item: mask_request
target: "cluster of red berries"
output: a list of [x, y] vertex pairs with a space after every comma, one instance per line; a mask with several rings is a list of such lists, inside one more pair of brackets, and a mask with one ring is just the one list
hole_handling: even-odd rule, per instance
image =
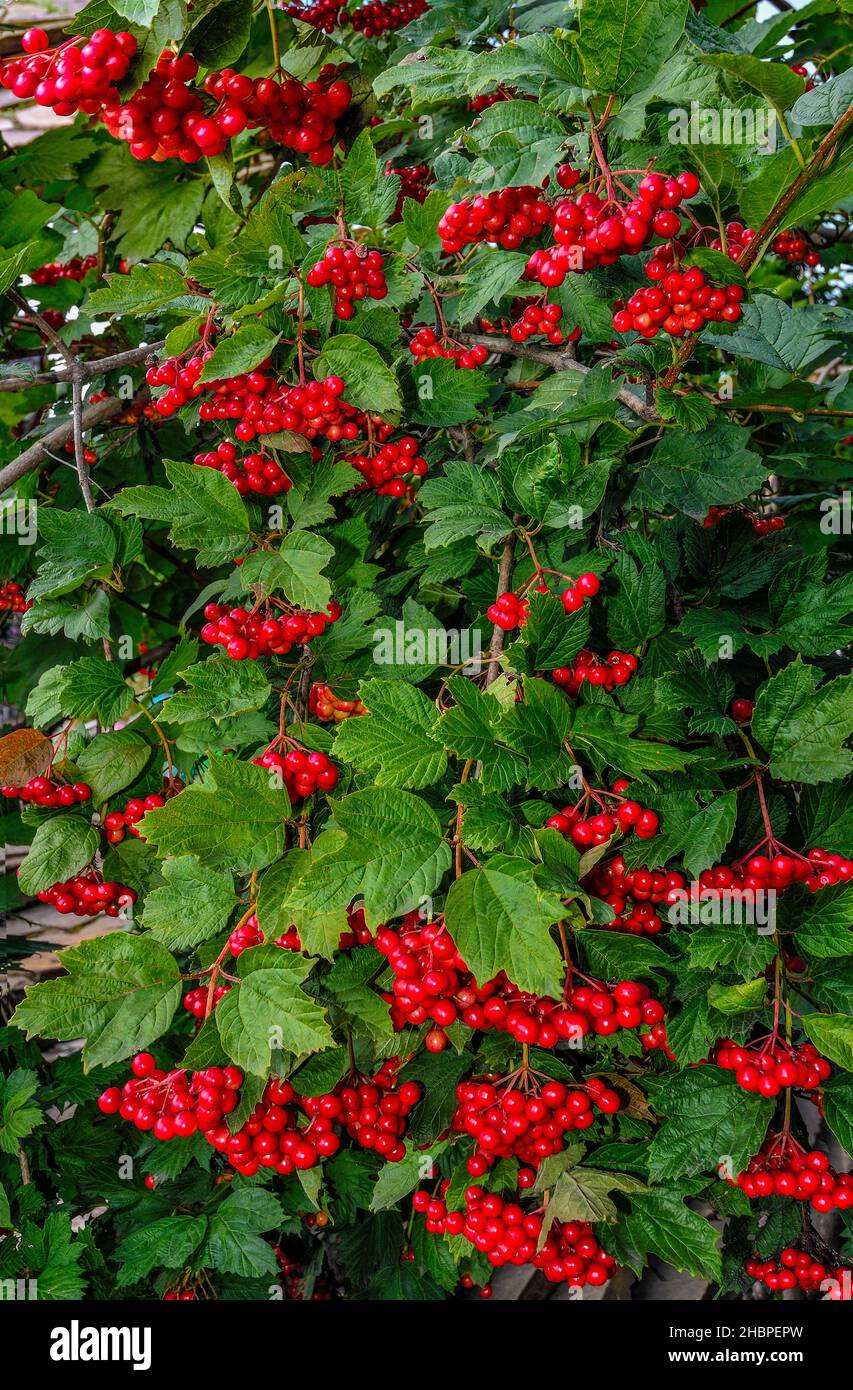
[[613, 649], [604, 661], [589, 649], [582, 649], [570, 666], [557, 668], [551, 672], [553, 680], [571, 696], [576, 696], [585, 682], [592, 686], [600, 687], [609, 692], [615, 687], [620, 687], [628, 683], [637, 668], [637, 658], [631, 654]]
[[129, 143], [132, 155], [140, 160], [176, 158], [188, 163], [223, 154], [230, 140], [248, 128], [265, 128], [276, 142], [307, 155], [313, 165], [325, 165], [332, 159], [337, 121], [351, 102], [350, 85], [337, 79], [337, 68], [328, 67], [320, 72], [317, 80], [306, 85], [293, 78], [251, 78], [229, 69], [207, 74], [201, 91], [192, 85], [200, 66], [192, 54], [176, 55], [166, 50], [143, 85], [126, 101], [111, 93], [102, 115], [110, 134]]
[[827, 1153], [817, 1150], [807, 1151], [789, 1136], [777, 1136], [766, 1141], [759, 1153], [750, 1159], [747, 1167], [731, 1185], [739, 1187], [750, 1199], [779, 1195], [810, 1203], [813, 1210], [824, 1213], [835, 1209], [845, 1211], [853, 1207], [853, 1174], [838, 1173], [832, 1168]]
[[146, 379], [149, 385], [168, 387], [154, 404], [158, 415], [168, 417], [207, 391], [214, 397], [199, 402], [199, 419], [204, 422], [226, 421], [233, 425], [236, 437], [242, 442], [249, 442], [259, 435], [272, 434], [283, 430], [300, 434], [311, 440], [321, 435], [333, 442], [356, 439], [366, 416], [342, 399], [346, 383], [339, 377], [330, 374], [323, 381], [294, 386], [283, 384], [261, 367], [248, 373], [209, 383], [199, 383], [199, 377], [213, 349], [199, 345], [187, 355], [188, 360], [173, 357], [147, 368]]
[[778, 1259], [763, 1260], [757, 1253], [745, 1261], [744, 1268], [746, 1274], [774, 1292], [798, 1288], [806, 1293], [823, 1292], [825, 1283], [829, 1285], [826, 1291], [827, 1297], [831, 1302], [842, 1298], [844, 1285], [848, 1284], [853, 1273], [849, 1267], [826, 1265], [807, 1252], [793, 1247], [788, 1247], [782, 1251]]
[[31, 605], [26, 600], [22, 589], [19, 583], [13, 580], [8, 580], [0, 584], [0, 611], [9, 611], [22, 613], [27, 611]]
[[339, 319], [350, 320], [354, 313], [354, 303], [367, 299], [379, 300], [388, 296], [382, 253], [362, 245], [345, 241], [331, 243], [326, 249], [322, 258], [309, 268], [306, 276], [307, 282], [313, 289], [329, 285], [333, 289], [334, 313]]
[[473, 1005], [477, 997], [477, 991], [452, 939], [442, 922], [421, 923], [416, 911], [405, 916], [399, 931], [383, 925], [378, 928], [375, 940], [376, 949], [386, 957], [394, 973], [392, 991], [382, 996], [391, 1007], [392, 1019], [398, 1031], [406, 1024], [418, 1026], [432, 1020], [437, 1026], [434, 1032], [441, 1035], [441, 1049], [436, 1036], [426, 1043], [430, 1050], [441, 1050], [446, 1042], [443, 1031], [461, 1016], [468, 1022], [465, 1010]]
[[343, 700], [336, 696], [327, 684], [315, 682], [310, 688], [309, 697], [309, 712], [320, 721], [340, 723], [349, 717], [365, 715], [368, 711], [359, 697], [354, 700]]
[[398, 166], [389, 161], [385, 166], [385, 176], [396, 175], [400, 180], [400, 187], [394, 212], [389, 220], [393, 223], [401, 220], [405, 199], [411, 199], [421, 204], [425, 201], [434, 178], [432, 171], [425, 162], [412, 166]]
[[88, 784], [81, 782], [70, 784], [60, 783], [48, 776], [36, 776], [22, 786], [8, 785], [2, 787], [2, 796], [7, 799], [18, 799], [44, 808], [67, 807], [91, 800], [92, 790]]
[[99, 1110], [106, 1115], [118, 1114], [144, 1132], [151, 1132], [156, 1140], [165, 1142], [201, 1131], [210, 1139], [210, 1132], [236, 1107], [244, 1077], [237, 1067], [213, 1067], [189, 1075], [185, 1070], [177, 1069], [166, 1072], [158, 1069], [152, 1053], [140, 1052], [131, 1059], [132, 1076], [122, 1087], [111, 1086], [98, 1097]]
[[738, 261], [748, 245], [754, 238], [756, 234], [755, 230], [747, 227], [741, 223], [736, 221], [726, 224], [725, 229], [725, 246], [722, 238], [715, 238], [710, 243], [711, 249], [725, 252], [731, 260]]
[[75, 257], [64, 264], [54, 261], [28, 272], [33, 283], [40, 286], [53, 286], [63, 279], [71, 279], [75, 281], [82, 281], [88, 271], [97, 265], [97, 255], [91, 255], [83, 258]]
[[628, 931], [633, 934], [656, 935], [662, 928], [664, 922], [655, 910], [657, 905], [677, 901], [677, 895], [684, 891], [686, 880], [678, 871], [651, 871], [642, 867], [630, 872], [626, 871], [624, 856], [618, 855], [607, 861], [598, 861], [584, 881], [585, 888], [611, 906], [616, 916], [608, 925], [612, 929]]
[[215, 469], [231, 480], [241, 496], [251, 491], [266, 496], [273, 496], [290, 489], [291, 481], [274, 458], [266, 453], [248, 453], [241, 457], [236, 447], [231, 441], [222, 440], [215, 449], [197, 454], [194, 460], [196, 465]]
[[476, 1141], [475, 1153], [466, 1162], [471, 1177], [483, 1176], [501, 1158], [513, 1158], [535, 1167], [545, 1158], [562, 1151], [564, 1135], [574, 1130], [586, 1130], [596, 1121], [595, 1108], [603, 1114], [613, 1114], [621, 1108], [620, 1096], [597, 1078], [591, 1078], [584, 1088], [567, 1086], [556, 1080], [547, 1081], [538, 1093], [527, 1093], [509, 1083], [501, 1087], [488, 1078], [472, 1078], [459, 1083], [456, 1094], [458, 1104], [451, 1126], [452, 1132], [471, 1135]]
[[[83, 459], [84, 463], [91, 466], [97, 462], [97, 453], [87, 445], [83, 450]], [[67, 441], [64, 447], [65, 453], [72, 457], [76, 454], [75, 445], [73, 441]]]
[[362, 1148], [375, 1152], [389, 1162], [399, 1162], [405, 1155], [404, 1139], [407, 1128], [407, 1116], [422, 1097], [420, 1085], [410, 1081], [399, 1084], [397, 1073], [398, 1058], [387, 1060], [371, 1080], [340, 1083], [333, 1092], [323, 1096], [303, 1099], [302, 1106], [314, 1124], [319, 1117], [329, 1118], [344, 1128], [348, 1136]]
[[476, 96], [469, 101], [469, 108], [478, 114], [496, 104], [502, 102], [517, 99], [531, 100], [535, 101], [536, 97], [526, 94], [519, 94], [515, 88], [506, 85], [502, 85], [490, 92]]
[[521, 598], [513, 591], [504, 591], [487, 610], [487, 617], [494, 625], [505, 631], [510, 631], [517, 627], [524, 625], [528, 614], [529, 604], [527, 600]]
[[493, 242], [508, 250], [517, 250], [526, 238], [539, 235], [543, 228], [552, 222], [552, 207], [542, 198], [540, 190], [528, 185], [502, 189], [487, 195], [480, 195], [450, 205], [440, 219], [437, 230], [445, 253], [461, 252], [467, 245], [482, 242]]
[[[737, 284], [715, 287], [709, 285], [703, 270], [694, 266], [681, 272], [674, 270], [666, 271], [658, 284], [637, 290], [622, 308], [619, 300], [613, 318], [614, 329], [621, 334], [635, 329], [643, 338], [653, 338], [662, 330], [672, 337], [682, 337], [686, 333], [698, 333], [709, 322], [737, 323], [742, 316], [741, 302], [745, 294], [743, 287]], [[652, 262], [646, 265], [646, 273], [651, 279]]]
[[[204, 986], [197, 986], [187, 992], [184, 996], [182, 1001], [183, 1007], [199, 1020], [206, 1016], [208, 989]], [[223, 996], [230, 991], [230, 985], [216, 985], [212, 998], [212, 1007], [215, 1007]]]
[[853, 875], [853, 861], [836, 854], [830, 854], [819, 848], [808, 849], [805, 856], [780, 850], [772, 855], [756, 853], [748, 857], [745, 862], [731, 866], [720, 865], [701, 871], [699, 885], [701, 889], [727, 890], [747, 898], [757, 891], [784, 891], [796, 883], [802, 883], [812, 892], [850, 880]]
[[[659, 816], [633, 799], [622, 799], [612, 811], [603, 809], [591, 817], [584, 815], [579, 806], [568, 805], [548, 819], [545, 824], [570, 838], [575, 846], [581, 849], [590, 848], [607, 842], [618, 833], [629, 833], [632, 829], [639, 839], [652, 839], [659, 831]], [[621, 798], [622, 792], [616, 791], [616, 787], [629, 787], [621, 778], [614, 786], [614, 795]]]
[[269, 748], [261, 756], [252, 760], [256, 765], [279, 772], [291, 802], [307, 797], [319, 790], [332, 791], [339, 781], [340, 771], [322, 752], [305, 750], [296, 746], [292, 746], [284, 753]]
[[52, 905], [60, 914], [87, 917], [100, 913], [117, 918], [122, 909], [136, 902], [137, 895], [134, 890], [116, 882], [104, 882], [102, 875], [95, 870], [64, 881], [59, 882], [38, 893], [39, 901]]
[[166, 797], [159, 793], [153, 793], [143, 797], [129, 799], [123, 810], [109, 811], [104, 818], [104, 827], [108, 841], [112, 844], [120, 843], [128, 832], [141, 839], [141, 832], [135, 828], [148, 811], [161, 808], [166, 804]]
[[[562, 308], [555, 304], [530, 303], [524, 308], [521, 318], [513, 324], [510, 330], [510, 336], [516, 343], [523, 343], [532, 337], [540, 335], [546, 337], [548, 342], [555, 346], [561, 345], [566, 339], [564, 333], [558, 326], [562, 319]], [[575, 328], [569, 335], [569, 342], [577, 342], [581, 335], [581, 329]]]
[[488, 349], [480, 344], [467, 348], [460, 345], [452, 345], [444, 339], [440, 342], [432, 328], [424, 327], [417, 330], [409, 342], [408, 347], [417, 364], [427, 360], [441, 358], [454, 361], [458, 368], [472, 370], [481, 367], [488, 359]]
[[[785, 518], [779, 515], [765, 516], [750, 512], [746, 512], [755, 533], [760, 536], [779, 531], [785, 528]], [[701, 524], [706, 528], [711, 528], [717, 525], [723, 518], [732, 513], [741, 510], [730, 507], [711, 506]]]
[[771, 243], [771, 250], [782, 257], [790, 266], [804, 264], [812, 269], [820, 265], [820, 256], [819, 252], [811, 248], [806, 233], [800, 230], [790, 230], [778, 234]]
[[777, 1097], [783, 1089], [795, 1087], [804, 1090], [815, 1090], [832, 1075], [831, 1064], [820, 1055], [816, 1047], [808, 1042], [795, 1047], [772, 1035], [760, 1048], [756, 1045], [739, 1045], [731, 1039], [723, 1039], [716, 1047], [712, 1059], [721, 1069], [734, 1071], [737, 1084], [743, 1089], [771, 1099]]
[[401, 498], [411, 492], [411, 478], [424, 478], [428, 470], [427, 462], [419, 453], [420, 442], [411, 436], [403, 436], [395, 441], [388, 441], [373, 453], [361, 453], [347, 457], [347, 461], [362, 475], [362, 490], [372, 490], [381, 495]]
[[48, 34], [42, 29], [34, 28], [26, 31], [22, 38], [23, 54], [0, 63], [0, 84], [20, 99], [34, 99], [38, 105], [51, 108], [60, 116], [72, 115], [79, 110], [89, 115], [97, 114], [106, 102], [117, 97], [115, 85], [124, 78], [138, 47], [135, 38], [128, 31], [114, 32], [105, 28], [96, 29], [89, 39], [76, 37], [51, 50]]
[[248, 1120], [234, 1134], [221, 1122], [207, 1131], [206, 1137], [218, 1152], [224, 1153], [229, 1163], [244, 1176], [253, 1176], [260, 1167], [270, 1168], [283, 1175], [312, 1168], [324, 1158], [333, 1156], [340, 1149], [340, 1141], [333, 1128], [331, 1118], [321, 1114], [305, 1129], [299, 1129], [297, 1105], [302, 1103], [289, 1082], [278, 1078], [271, 1078]]
[[[487, 610], [487, 616], [494, 625], [508, 631], [518, 626], [523, 626], [526, 620], [529, 606], [526, 598], [512, 591], [504, 591]], [[588, 598], [594, 597], [600, 590], [600, 581], [597, 575], [591, 572], [581, 574], [577, 580], [571, 581], [560, 597], [565, 611], [570, 614], [581, 610]], [[541, 574], [535, 588], [536, 592], [544, 594], [550, 592]]]
[[378, 37], [406, 26], [413, 20], [427, 12], [430, 8], [425, 0], [370, 0], [352, 9], [347, 9], [343, 0], [313, 0], [305, 5], [294, 0], [283, 7], [283, 13], [306, 23], [326, 33], [331, 33], [336, 26], [345, 27], [348, 22], [356, 32], [363, 34], [365, 38]]
[[279, 602], [280, 617], [273, 616], [270, 608], [249, 611], [242, 607], [230, 608], [210, 602], [204, 607], [205, 622], [200, 633], [203, 642], [223, 646], [228, 656], [235, 660], [254, 659], [264, 654], [287, 655], [294, 645], [307, 645], [329, 625], [339, 619], [342, 611], [339, 604], [331, 600], [325, 612], [310, 612]]
[[443, 1198], [449, 1184], [443, 1184], [441, 1199], [421, 1190], [413, 1195], [413, 1210], [426, 1214], [426, 1231], [437, 1234], [463, 1235], [494, 1267], [531, 1265], [543, 1271], [550, 1283], [567, 1283], [570, 1287], [601, 1286], [611, 1278], [616, 1268], [614, 1259], [602, 1249], [588, 1223], [554, 1221], [539, 1249], [544, 1217], [541, 1213], [526, 1214], [518, 1203], [505, 1201], [499, 1194], [487, 1192], [478, 1186], [471, 1186], [465, 1191], [465, 1211], [449, 1211]]
[[636, 198], [623, 205], [611, 199], [603, 199], [591, 191], [583, 193], [576, 199], [561, 199], [553, 207], [554, 247], [533, 251], [523, 278], [537, 281], [547, 288], [561, 285], [569, 272], [588, 271], [596, 266], [614, 264], [623, 253], [635, 254], [648, 245], [654, 235], [675, 237], [681, 229], [681, 217], [675, 210], [683, 200], [694, 197], [699, 190], [699, 181], [693, 173], [685, 172], [672, 179], [656, 173], [646, 174], [640, 181]]

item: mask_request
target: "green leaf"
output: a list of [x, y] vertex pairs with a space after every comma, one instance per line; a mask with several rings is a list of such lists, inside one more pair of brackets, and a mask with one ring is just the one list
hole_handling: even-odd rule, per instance
[[853, 1079], [846, 1077], [832, 1077], [824, 1088], [822, 1109], [824, 1119], [844, 1149], [849, 1153], [853, 1148]]
[[570, 664], [588, 641], [590, 626], [589, 612], [585, 609], [571, 613], [566, 612], [561, 601], [555, 595], [531, 592], [529, 596], [529, 609], [527, 618], [518, 638], [506, 648], [505, 660], [511, 669], [532, 673], [538, 670], [549, 670]]
[[323, 611], [331, 596], [330, 582], [322, 572], [333, 558], [334, 548], [324, 537], [308, 531], [292, 530], [283, 537], [278, 550], [259, 550], [251, 553], [235, 575], [227, 594], [247, 592], [253, 586], [258, 585], [268, 594], [283, 594], [295, 605], [312, 610]]
[[484, 985], [502, 971], [522, 990], [540, 994], [559, 995], [563, 971], [562, 959], [548, 929], [565, 914], [561, 900], [554, 895], [540, 893], [531, 882], [489, 868], [476, 868], [463, 873], [449, 889], [445, 911], [447, 927], [462, 957], [480, 985]]
[[455, 703], [438, 720], [436, 732], [445, 747], [461, 759], [478, 762], [481, 766], [479, 782], [484, 789], [506, 791], [525, 780], [525, 766], [523, 758], [498, 740], [497, 726], [502, 711], [497, 701], [460, 674], [447, 680], [447, 689]]
[[818, 127], [834, 125], [845, 113], [853, 101], [853, 70], [848, 69], [815, 86], [811, 91], [805, 91], [795, 102], [790, 112], [791, 120], [804, 127]]
[[687, 0], [637, 0], [629, 5], [623, 0], [585, 0], [579, 12], [579, 30], [578, 47], [583, 64], [587, 87], [598, 92], [625, 94], [642, 89], [648, 80], [649, 73], [657, 70], [670, 55], [683, 32], [689, 8]]
[[99, 834], [83, 816], [60, 814], [42, 822], [38, 827], [26, 858], [20, 870], [18, 881], [22, 891], [33, 895], [58, 882], [72, 877], [87, 867], [99, 846]]
[[731, 1073], [711, 1065], [683, 1072], [666, 1081], [656, 1097], [656, 1108], [666, 1116], [652, 1144], [650, 1174], [652, 1182], [662, 1182], [701, 1171], [716, 1174], [721, 1163], [725, 1163], [729, 1172], [736, 1174], [744, 1168], [750, 1156], [759, 1149], [773, 1112], [761, 1098], [742, 1090]]
[[197, 550], [199, 565], [217, 565], [240, 554], [248, 545], [249, 522], [244, 504], [233, 484], [218, 471], [164, 459], [164, 469], [171, 488], [141, 486], [123, 489], [109, 504], [124, 514], [170, 523], [170, 541], [179, 549]]
[[407, 403], [407, 411], [414, 423], [430, 426], [447, 426], [466, 423], [477, 418], [479, 405], [489, 396], [490, 384], [485, 373], [475, 369], [458, 369], [454, 362], [441, 358], [422, 360], [412, 371], [413, 390]]
[[[208, 9], [191, 29], [187, 41], [188, 48], [203, 67], [217, 70], [235, 64], [242, 54], [248, 42], [251, 28], [251, 11], [239, 0], [226, 0]], [[192, 12], [189, 17], [192, 24]]]
[[609, 601], [607, 613], [608, 635], [616, 647], [631, 651], [663, 630], [665, 619], [665, 578], [662, 569], [656, 564], [652, 553], [643, 554], [641, 561], [636, 559], [623, 550], [618, 555], [610, 572], [617, 579], [619, 586], [618, 593]]
[[39, 512], [40, 562], [36, 576], [27, 593], [31, 600], [65, 594], [86, 580], [111, 578], [116, 552], [116, 536], [105, 517], [97, 512], [65, 511], [43, 507]]
[[272, 784], [266, 769], [228, 757], [213, 760], [203, 779], [192, 784], [161, 808], [147, 812], [140, 824], [140, 830], [147, 843], [155, 847], [160, 857], [192, 855], [211, 867], [227, 866], [247, 872], [264, 866], [281, 855], [284, 844], [284, 823], [290, 813], [290, 802], [285, 790]]
[[330, 1046], [332, 1037], [324, 1012], [300, 987], [291, 970], [286, 968], [254, 969], [238, 986], [234, 986], [218, 1003], [215, 1016], [222, 1044], [229, 1057], [242, 1069], [264, 1077], [268, 1076], [277, 1055], [283, 1052], [301, 1056]]
[[[742, 319], [732, 330], [706, 329], [701, 341], [737, 355], [800, 376], [806, 376], [821, 357], [837, 344], [837, 340], [823, 336], [821, 321], [815, 317], [807, 317], [775, 296], [759, 293], [745, 304]], [[746, 493], [740, 492], [737, 497], [725, 500], [740, 500]]]
[[762, 485], [770, 470], [759, 455], [749, 449], [750, 431], [725, 423], [713, 425], [702, 431], [688, 435], [680, 431], [669, 431], [653, 450], [632, 498], [637, 505], [672, 506], [700, 521], [704, 518], [710, 506], [737, 502]]
[[105, 732], [98, 735], [76, 759], [77, 769], [91, 786], [95, 802], [108, 801], [117, 793], [134, 782], [141, 773], [150, 759], [152, 751], [151, 745], [129, 729], [116, 732]]
[[[407, 1156], [398, 1162], [384, 1164], [381, 1170], [374, 1189], [371, 1205], [372, 1212], [381, 1212], [394, 1206], [404, 1197], [414, 1190], [422, 1180], [425, 1155], [419, 1148], [407, 1146]], [[434, 1162], [447, 1147], [447, 1140], [431, 1145], [429, 1156]]]
[[117, 1281], [119, 1288], [141, 1281], [156, 1268], [179, 1269], [190, 1262], [192, 1256], [204, 1239], [208, 1228], [207, 1218], [203, 1216], [180, 1215], [165, 1217], [145, 1225], [132, 1232], [116, 1248], [115, 1257], [121, 1265]]
[[822, 1054], [848, 1072], [853, 1072], [853, 1019], [844, 1014], [828, 1014], [812, 1013], [803, 1018], [803, 1027], [809, 1038]]
[[204, 1249], [204, 1262], [219, 1271], [248, 1278], [275, 1275], [278, 1271], [278, 1263], [271, 1243], [260, 1238], [262, 1234], [278, 1228], [282, 1224], [283, 1214], [280, 1202], [272, 1193], [257, 1186], [240, 1187], [227, 1197], [209, 1218], [208, 1236]]
[[767, 981], [762, 977], [740, 984], [728, 985], [720, 983], [711, 984], [708, 990], [708, 1001], [716, 1011], [728, 1015], [744, 1012], [760, 1007], [766, 998], [768, 987]]
[[189, 687], [189, 691], [176, 693], [162, 706], [159, 717], [168, 722], [182, 723], [205, 718], [217, 721], [247, 712], [262, 709], [270, 696], [270, 686], [261, 666], [254, 660], [235, 661], [223, 654], [211, 657], [199, 664], [187, 667], [181, 674], [183, 680]]
[[843, 745], [853, 732], [853, 677], [841, 677], [817, 687], [818, 669], [803, 664], [798, 658], [759, 687], [752, 723], [753, 734], [771, 755], [771, 773], [780, 779], [814, 783], [835, 780], [853, 770], [853, 753]]
[[11, 1155], [16, 1155], [20, 1146], [20, 1141], [28, 1137], [43, 1121], [42, 1108], [31, 1102], [39, 1087], [39, 1079], [37, 1073], [31, 1070], [17, 1069], [0, 1078], [0, 1152]]
[[175, 267], [163, 262], [153, 262], [146, 265], [134, 265], [128, 274], [108, 274], [104, 277], [108, 287], [97, 290], [90, 294], [86, 302], [86, 310], [95, 315], [146, 315], [156, 308], [176, 298], [187, 294], [187, 287], [183, 277]]
[[101, 724], [111, 725], [125, 713], [133, 701], [133, 691], [125, 682], [116, 664], [99, 656], [83, 657], [63, 669], [60, 702], [62, 711], [68, 716], [79, 719], [98, 718]]
[[199, 382], [214, 382], [249, 372], [268, 359], [279, 340], [279, 335], [272, 333], [255, 320], [251, 319], [239, 326], [233, 335], [221, 339], [204, 365]]
[[167, 1030], [181, 997], [182, 984], [177, 963], [164, 946], [152, 939], [119, 932], [64, 949], [61, 961], [68, 974], [30, 988], [14, 1013], [12, 1022], [30, 1037], [38, 1036], [66, 1041], [84, 1037], [84, 1070], [120, 1061], [151, 1044]]
[[376, 785], [418, 789], [433, 784], [446, 770], [447, 756], [436, 736], [439, 716], [434, 704], [421, 691], [401, 680], [374, 679], [360, 683], [359, 694], [368, 711], [368, 715], [345, 721], [339, 730], [335, 744], [335, 755], [357, 768], [372, 771]]
[[152, 890], [145, 899], [143, 916], [145, 928], [171, 950], [183, 950], [197, 946], [224, 931], [237, 901], [230, 875], [207, 867], [192, 855], [165, 860], [161, 869], [164, 884]]
[[402, 403], [396, 377], [373, 345], [352, 334], [339, 334], [328, 340], [313, 365], [315, 379], [320, 380], [331, 374], [341, 376], [346, 382], [345, 400], [358, 408], [386, 415], [397, 415], [401, 411]]
[[501, 490], [493, 475], [485, 470], [461, 461], [450, 461], [445, 466], [443, 477], [429, 479], [420, 489], [419, 500], [427, 508], [429, 525], [424, 537], [424, 547], [428, 550], [479, 534], [485, 547], [506, 536], [512, 527], [511, 520], [500, 510]]
[[[719, 1282], [721, 1278], [720, 1234], [707, 1219], [686, 1205], [684, 1196], [677, 1192], [657, 1190], [631, 1197], [631, 1207], [628, 1215], [620, 1215], [618, 1237], [620, 1245], [643, 1257], [652, 1253], [667, 1265], [695, 1276]], [[641, 1265], [633, 1264], [636, 1272], [640, 1273]]]

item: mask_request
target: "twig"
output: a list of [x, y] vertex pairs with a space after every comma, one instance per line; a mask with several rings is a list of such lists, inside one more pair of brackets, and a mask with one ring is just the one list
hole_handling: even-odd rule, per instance
[[[593, 369], [576, 360], [573, 349], [557, 351], [550, 351], [546, 348], [517, 344], [509, 338], [486, 335], [462, 334], [459, 340], [477, 346], [484, 346], [496, 353], [543, 363], [557, 370], [573, 370], [584, 376]], [[657, 422], [660, 418], [653, 406], [649, 406], [637, 395], [626, 387], [620, 387], [617, 397], [621, 403], [647, 422]]]
[[[78, 359], [81, 376], [85, 381], [103, 373], [138, 364], [146, 359], [149, 354], [156, 352], [163, 346], [163, 342], [159, 341], [101, 358], [95, 358], [84, 361]], [[26, 376], [0, 377], [0, 393], [23, 390], [33, 386], [53, 384], [71, 381], [74, 374], [69, 366]], [[30, 317], [34, 317], [28, 307], [27, 312]]]
[[[497, 596], [509, 590], [516, 539], [514, 529], [505, 540], [499, 565], [497, 588]], [[495, 624], [489, 650], [489, 665], [487, 669], [484, 685], [487, 689], [499, 675], [500, 667], [499, 659], [504, 647], [505, 631]], [[513, 518], [513, 527], [517, 524], [518, 518]]]

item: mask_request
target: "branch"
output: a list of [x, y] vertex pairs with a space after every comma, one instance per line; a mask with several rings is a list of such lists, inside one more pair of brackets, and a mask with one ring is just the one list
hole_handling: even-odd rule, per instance
[[[0, 470], [0, 494], [24, 476], [52, 458], [53, 452], [74, 437], [74, 420], [70, 416], [53, 430], [34, 443], [15, 459]], [[131, 404], [116, 397], [110, 397], [83, 410], [80, 422], [83, 431], [87, 431], [117, 415]]]
[[[108, 356], [79, 362], [83, 380], [89, 380], [98, 375], [127, 366], [137, 365], [146, 359], [149, 354], [157, 351], [163, 346], [163, 342], [159, 341], [143, 347], [139, 347]], [[0, 393], [25, 389], [29, 387], [70, 381], [74, 378], [70, 366], [27, 376], [0, 377]], [[33, 317], [28, 307], [28, 314]]]
[[[821, 141], [810, 161], [784, 192], [769, 213], [737, 263], [746, 274], [757, 264], [786, 214], [803, 190], [813, 178], [820, 174], [853, 123], [853, 106], [852, 104]], [[684, 340], [662, 383], [665, 388], [671, 388], [695, 350], [699, 335], [693, 334]]]
[[[507, 591], [510, 585], [516, 538], [515, 529], [505, 539], [499, 566], [496, 597]], [[505, 630], [495, 624], [489, 650], [489, 663], [484, 684], [487, 689], [499, 675], [500, 667], [499, 659], [504, 647]], [[513, 517], [513, 527], [518, 523], [518, 517]]]
[[[551, 351], [543, 347], [529, 347], [525, 344], [517, 344], [510, 338], [481, 335], [463, 334], [460, 340], [476, 346], [483, 346], [496, 353], [543, 363], [557, 370], [573, 370], [583, 375], [587, 374], [593, 369], [576, 360], [572, 350]], [[648, 405], [637, 395], [626, 387], [621, 387], [616, 395], [619, 401], [646, 422], [655, 423], [661, 419], [653, 406]]]

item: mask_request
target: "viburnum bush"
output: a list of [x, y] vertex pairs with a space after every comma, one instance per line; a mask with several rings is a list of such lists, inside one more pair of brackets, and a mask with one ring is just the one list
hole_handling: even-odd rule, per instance
[[[760, 20], [736, 1], [493, 5], [480, 0], [264, 4], [96, 1], [60, 32], [55, 21], [3, 40], [0, 75], [8, 106], [51, 108], [50, 130], [1, 158], [0, 615], [6, 727], [0, 753], [12, 939], [0, 1128], [0, 1279], [33, 1278], [38, 1298], [436, 1300], [490, 1295], [492, 1274], [509, 1265], [590, 1296], [621, 1271], [625, 1289], [653, 1257], [730, 1295], [841, 1297], [853, 1258], [853, 799], [850, 303], [846, 273], [853, 119], [840, 18], [821, 5]], [[30, 947], [40, 952], [41, 982], [23, 987]]]

